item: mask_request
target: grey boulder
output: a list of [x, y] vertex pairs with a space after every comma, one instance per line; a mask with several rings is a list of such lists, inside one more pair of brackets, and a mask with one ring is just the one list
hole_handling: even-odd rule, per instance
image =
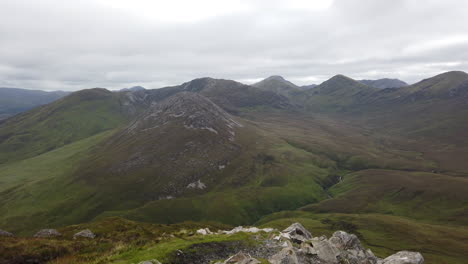
[[418, 252], [401, 251], [388, 257], [383, 260], [382, 264], [422, 264], [424, 263], [424, 259], [422, 255]]
[[281, 232], [284, 234], [287, 234], [291, 239], [293, 241], [299, 243], [312, 239], [312, 234], [303, 226], [299, 223], [293, 223], [293, 224]]
[[293, 247], [291, 243], [287, 242], [288, 244], [287, 246], [277, 253], [269, 258], [268, 261], [272, 264], [299, 264], [298, 257], [297, 257], [295, 248]]
[[75, 234], [74, 234], [73, 238], [75, 239], [80, 238], [88, 238], [92, 239], [95, 238], [95, 234], [90, 230], [88, 229], [84, 229], [86, 230], [83, 230]]
[[61, 236], [61, 232], [60, 234], [56, 229], [43, 229], [39, 231], [33, 236], [37, 238], [41, 238], [54, 237]]

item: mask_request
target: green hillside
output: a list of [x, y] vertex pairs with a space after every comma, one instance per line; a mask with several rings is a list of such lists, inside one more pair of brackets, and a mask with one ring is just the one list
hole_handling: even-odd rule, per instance
[[9, 161], [18, 160], [35, 156], [84, 138], [94, 135], [103, 131], [115, 128], [121, 125], [127, 120], [119, 101], [119, 95], [103, 89], [91, 89], [77, 92], [55, 102], [18, 115], [8, 120], [0, 125], [0, 164]]

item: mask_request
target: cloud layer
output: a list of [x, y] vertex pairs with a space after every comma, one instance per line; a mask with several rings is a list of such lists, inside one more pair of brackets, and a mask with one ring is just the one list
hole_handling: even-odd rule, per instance
[[358, 79], [363, 78], [372, 79], [385, 77], [398, 78], [411, 83], [444, 71], [455, 70], [468, 71], [468, 2], [463, 0], [334, 0], [292, 0], [288, 1], [270, 0], [202, 0], [194, 1], [174, 0], [170, 1], [152, 0], [86, 0], [74, 1], [52, 0], [17, 0], [0, 2], [0, 86], [56, 90], [74, 90], [92, 87], [105, 87], [113, 89], [138, 85], [154, 88], [182, 83], [194, 78], [206, 76], [236, 80], [249, 83], [271, 75], [281, 75], [298, 84], [318, 83], [338, 73]]

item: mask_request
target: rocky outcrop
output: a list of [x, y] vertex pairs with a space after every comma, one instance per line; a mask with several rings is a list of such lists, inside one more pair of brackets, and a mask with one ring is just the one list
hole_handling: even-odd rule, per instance
[[12, 237], [15, 236], [11, 233], [0, 229], [0, 237]]
[[295, 223], [290, 226], [284, 230], [282, 231], [282, 235], [287, 238], [291, 239], [293, 241], [299, 243], [303, 242], [312, 238], [312, 237], [311, 233], [307, 230], [299, 223]]
[[[416, 252], [401, 251], [384, 259], [381, 259], [375, 256], [370, 249], [365, 249], [356, 235], [350, 234], [343, 231], [336, 231], [328, 240], [326, 236], [315, 237], [299, 223], [295, 223], [290, 226], [278, 234], [272, 237], [273, 242], [264, 242], [262, 246], [277, 250], [268, 256], [262, 255], [261, 257], [268, 259], [268, 263], [275, 264], [340, 264], [344, 263], [355, 264], [424, 264], [424, 259], [420, 253]], [[223, 262], [226, 263], [252, 263], [250, 262]], [[234, 256], [236, 256], [244, 254], [240, 252]], [[241, 259], [249, 258], [253, 258], [249, 256]]]
[[63, 235], [55, 229], [43, 229], [39, 231], [33, 237], [40, 238], [57, 237]]
[[95, 234], [90, 230], [88, 229], [84, 229], [86, 230], [83, 230], [75, 234], [74, 234], [73, 238], [75, 239], [80, 238], [88, 238], [93, 239], [95, 238]]

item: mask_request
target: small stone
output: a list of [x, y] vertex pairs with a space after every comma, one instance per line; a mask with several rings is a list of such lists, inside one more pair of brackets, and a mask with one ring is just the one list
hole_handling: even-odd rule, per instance
[[0, 229], [0, 236], [7, 237], [12, 237], [15, 236], [11, 233]]
[[253, 258], [248, 254], [246, 254], [242, 252], [238, 252], [237, 254], [232, 256], [226, 260], [223, 264], [257, 264], [261, 263], [261, 262], [254, 258]]
[[80, 237], [87, 238], [95, 239], [93, 238], [95, 238], [95, 234], [90, 230], [88, 229], [84, 229], [86, 230], [83, 230], [75, 234], [74, 234], [73, 238], [76, 239]]
[[43, 229], [39, 231], [33, 236], [37, 238], [41, 238], [54, 237], [61, 236], [61, 232], [60, 234], [56, 229]]

